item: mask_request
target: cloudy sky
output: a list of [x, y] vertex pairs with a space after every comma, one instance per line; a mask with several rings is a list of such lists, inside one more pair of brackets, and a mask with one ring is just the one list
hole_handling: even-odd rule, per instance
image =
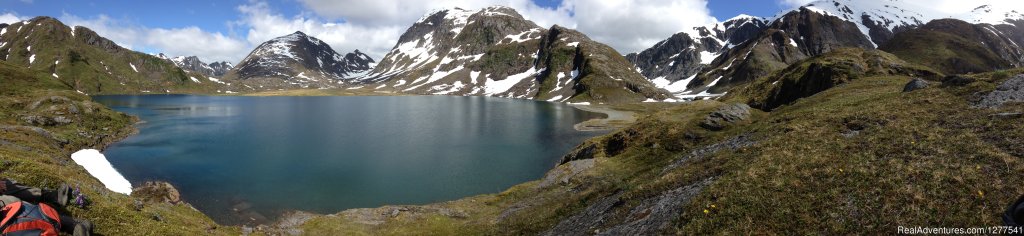
[[[688, 28], [712, 23], [743, 13], [751, 15], [770, 17], [781, 11], [811, 2], [807, 0], [435, 0], [239, 0], [218, 1], [196, 0], [156, 1], [119, 1], [0, 0], [0, 22], [12, 22], [42, 15], [53, 16], [70, 25], [86, 26], [128, 48], [149, 53], [162, 52], [172, 56], [196, 55], [206, 62], [219, 61], [237, 62], [261, 42], [299, 30], [323, 40], [342, 53], [358, 49], [378, 59], [394, 46], [399, 36], [415, 21], [432, 10], [456, 7], [475, 9], [493, 5], [503, 5], [515, 8], [528, 19], [545, 27], [556, 24], [580, 30], [596, 40], [609, 44], [624, 54], [644, 49], [673, 34]], [[925, 2], [942, 11], [957, 11], [977, 5], [976, 1], [946, 0], [910, 0]], [[990, 0], [995, 1], [1018, 1], [1014, 0]]]

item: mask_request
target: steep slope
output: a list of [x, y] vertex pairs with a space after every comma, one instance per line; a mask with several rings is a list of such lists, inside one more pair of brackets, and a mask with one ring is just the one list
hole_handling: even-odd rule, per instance
[[937, 79], [942, 74], [926, 67], [904, 61], [894, 55], [879, 50], [855, 48], [844, 48], [834, 50], [828, 53], [796, 63], [784, 69], [731, 91], [735, 91], [727, 95], [722, 99], [747, 98], [746, 103], [753, 107], [768, 111], [778, 107], [860, 78], [879, 76], [910, 76]]
[[408, 93], [489, 96], [569, 102], [637, 102], [649, 99], [661, 100], [669, 97], [667, 92], [656, 87], [633, 69], [632, 65], [614, 49], [593, 41], [579, 32], [558, 26], [545, 29], [525, 19], [511, 7], [491, 7], [476, 11], [465, 10], [457, 8], [439, 11], [426, 15], [410, 27], [401, 37], [396, 45], [364, 79], [364, 86], [380, 89], [391, 89]]
[[0, 30], [0, 58], [10, 64], [45, 72], [69, 88], [91, 94], [187, 91], [210, 91], [214, 89], [211, 85], [205, 85], [191, 80], [188, 75], [172, 63], [150, 55], [132, 51], [121, 47], [87, 28], [78, 26], [73, 29], [51, 17], [37, 17], [30, 20], [14, 23]]
[[705, 66], [709, 64], [724, 51], [742, 43], [758, 35], [767, 24], [767, 19], [745, 15], [741, 15], [725, 21], [707, 26], [696, 27], [689, 31], [678, 33], [641, 52], [628, 54], [626, 58], [637, 67], [645, 77], [649, 78], [659, 87], [664, 88], [674, 93], [683, 92], [691, 79]]
[[247, 89], [309, 88], [331, 88], [346, 79], [353, 78], [368, 70], [373, 60], [357, 51], [353, 53], [351, 58], [344, 57], [332, 49], [329, 45], [318, 39], [298, 31], [294, 33], [276, 38], [263, 43], [256, 48], [233, 69], [224, 76], [227, 82], [235, 82], [243, 84]]
[[931, 67], [950, 74], [977, 73], [1009, 68], [1013, 66], [1020, 66], [1024, 56], [1021, 49], [1013, 39], [1007, 37], [998, 29], [988, 24], [981, 24], [973, 25], [966, 22], [954, 19], [942, 19], [932, 21], [922, 27], [897, 34], [895, 38], [878, 48], [910, 61]]
[[181, 56], [168, 59], [180, 68], [186, 71], [199, 73], [208, 77], [220, 77], [227, 73], [232, 67], [229, 62], [217, 62], [210, 64], [203, 62], [196, 56]]

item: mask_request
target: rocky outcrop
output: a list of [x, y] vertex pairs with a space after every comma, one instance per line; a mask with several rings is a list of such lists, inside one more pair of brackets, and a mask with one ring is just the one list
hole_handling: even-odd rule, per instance
[[928, 82], [920, 78], [914, 78], [904, 86], [903, 91], [904, 92], [909, 92], [917, 90], [926, 88], [930, 85], [929, 84]]
[[725, 129], [727, 127], [735, 125], [748, 120], [751, 116], [750, 107], [746, 104], [731, 104], [722, 106], [716, 110], [707, 115], [700, 124], [700, 126], [706, 129], [714, 131]]
[[177, 189], [172, 185], [170, 183], [158, 181], [147, 181], [140, 186], [133, 189], [132, 192], [132, 196], [143, 201], [151, 203], [165, 203], [176, 204], [182, 202], [181, 196]]
[[996, 87], [996, 89], [985, 96], [975, 107], [990, 108], [997, 108], [1007, 103], [1019, 103], [1024, 102], [1024, 75], [1017, 75], [1012, 77]]
[[[667, 191], [655, 196], [645, 198], [632, 205], [626, 203], [621, 192], [598, 199], [584, 209], [564, 219], [541, 235], [653, 235], [658, 234], [670, 228], [671, 223], [680, 216], [685, 209], [684, 206], [706, 186], [711, 183], [713, 179], [707, 179]], [[616, 218], [614, 212], [628, 212], [624, 219]]]

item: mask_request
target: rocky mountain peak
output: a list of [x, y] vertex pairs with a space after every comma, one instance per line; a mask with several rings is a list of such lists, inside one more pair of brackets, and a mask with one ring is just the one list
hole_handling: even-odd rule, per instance
[[291, 34], [282, 36], [266, 41], [253, 50], [230, 74], [231, 79], [250, 80], [254, 85], [275, 88], [287, 87], [306, 88], [312, 87], [323, 88], [333, 87], [341, 81], [361, 76], [373, 66], [373, 60], [361, 53], [352, 53], [353, 57], [342, 56], [324, 42], [300, 31]]
[[[199, 73], [209, 77], [212, 76], [222, 76], [228, 72], [231, 68], [227, 62], [218, 62], [216, 67], [212, 64], [208, 64], [202, 61], [196, 56], [180, 56], [168, 59], [180, 68], [184, 70]], [[162, 59], [167, 57], [162, 52], [157, 56]]]

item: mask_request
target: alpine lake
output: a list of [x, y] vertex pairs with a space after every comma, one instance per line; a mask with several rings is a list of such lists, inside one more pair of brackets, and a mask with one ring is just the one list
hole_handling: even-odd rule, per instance
[[475, 195], [500, 192], [514, 185], [538, 179], [555, 166], [561, 157], [586, 139], [606, 132], [576, 131], [573, 124], [606, 115], [579, 110], [567, 104], [485, 97], [419, 96], [271, 97], [169, 95], [118, 95], [114, 96], [93, 96], [94, 100], [118, 111], [140, 117], [139, 133], [110, 146], [103, 152], [115, 168], [135, 186], [154, 180], [170, 182], [179, 190], [183, 199], [221, 224], [251, 224], [272, 222], [286, 212], [297, 210], [326, 214], [336, 213], [345, 209], [440, 202]]

